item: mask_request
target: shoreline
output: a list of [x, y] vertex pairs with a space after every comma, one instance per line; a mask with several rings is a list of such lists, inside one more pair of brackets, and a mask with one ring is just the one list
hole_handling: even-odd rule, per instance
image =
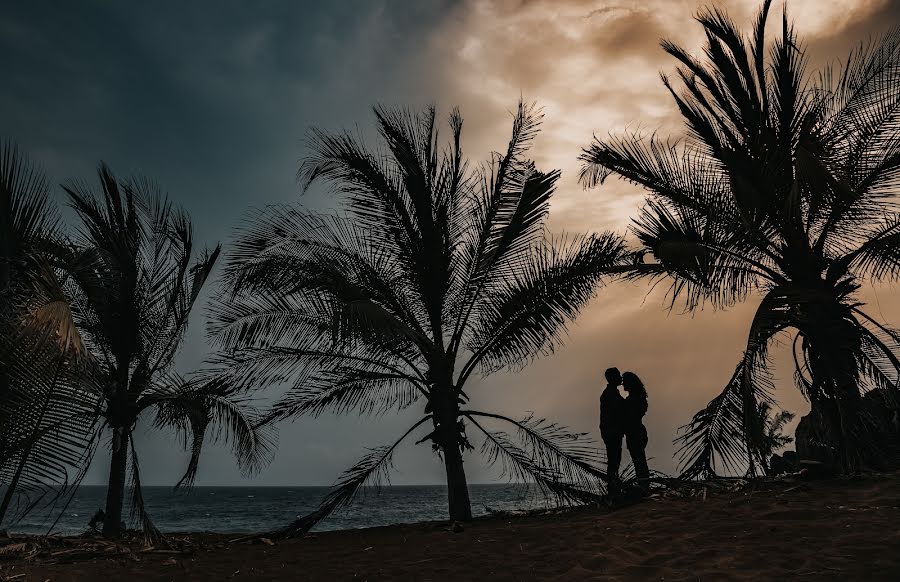
[[170, 535], [176, 549], [128, 547], [128, 552], [77, 556], [77, 552], [61, 548], [30, 559], [0, 559], [0, 577], [26, 582], [103, 579], [136, 582], [165, 579], [208, 580], [456, 580], [603, 579], [771, 579], [775, 578], [892, 580], [900, 577], [900, 472], [847, 479], [767, 483], [737, 491], [713, 492], [707, 495], [657, 496], [614, 510], [581, 506], [522, 516], [485, 516], [464, 524], [462, 531], [454, 533], [445, 520], [317, 532], [298, 539], [233, 543], [237, 535], [194, 532]]
[[[298, 516], [313, 512], [332, 487], [283, 488], [279, 487], [215, 487], [197, 487], [190, 492], [166, 487], [144, 488], [144, 500], [151, 518], [159, 529], [169, 533], [200, 532], [232, 534], [237, 535], [257, 531], [272, 531], [285, 526]], [[360, 492], [356, 503], [317, 525], [316, 531], [346, 529], [443, 519], [446, 514], [446, 487], [434, 485], [391, 485], [380, 489], [367, 488]], [[105, 505], [106, 487], [87, 487], [80, 490], [62, 516], [41, 510], [10, 526], [9, 531], [17, 535], [45, 535], [52, 524], [59, 518], [53, 530], [53, 535], [74, 536], [89, 533], [87, 520]], [[494, 511], [555, 508], [553, 501], [546, 503], [534, 489], [517, 484], [496, 483], [487, 485], [475, 484], [470, 486], [473, 513], [479, 517]]]

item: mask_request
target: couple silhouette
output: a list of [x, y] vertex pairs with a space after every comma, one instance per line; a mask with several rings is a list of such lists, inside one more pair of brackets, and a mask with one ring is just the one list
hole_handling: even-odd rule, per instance
[[[600, 397], [600, 430], [607, 452], [607, 473], [611, 479], [618, 479], [622, 455], [622, 441], [624, 436], [638, 480], [650, 478], [645, 450], [648, 442], [648, 434], [642, 420], [648, 409], [648, 397], [645, 387], [637, 375], [631, 372], [622, 373], [614, 367], [606, 370], [605, 374], [607, 385]], [[624, 398], [618, 389], [621, 385], [628, 396]]]

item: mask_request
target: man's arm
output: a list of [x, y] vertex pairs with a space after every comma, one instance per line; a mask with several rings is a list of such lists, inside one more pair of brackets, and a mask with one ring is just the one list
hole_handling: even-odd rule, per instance
[[599, 419], [598, 426], [602, 431], [603, 425], [604, 410], [606, 409], [608, 397], [608, 388], [601, 393], [599, 400]]
[[602, 393], [600, 397], [598, 400], [598, 428], [602, 428], [602, 424], [603, 404], [603, 398]]

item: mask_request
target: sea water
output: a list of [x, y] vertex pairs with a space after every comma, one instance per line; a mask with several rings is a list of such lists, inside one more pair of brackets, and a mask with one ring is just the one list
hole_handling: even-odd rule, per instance
[[[170, 487], [146, 487], [142, 490], [148, 512], [156, 526], [163, 532], [214, 532], [229, 533], [267, 531], [283, 526], [295, 519], [312, 511], [329, 491], [328, 487], [195, 487], [187, 491], [175, 491]], [[377, 489], [367, 489], [348, 507], [320, 523], [313, 531], [370, 527], [383, 525], [447, 519], [447, 492], [445, 486], [390, 486]], [[45, 511], [32, 513], [10, 527], [10, 531], [26, 533], [46, 533], [55, 520], [60, 517], [52, 532], [68, 535], [84, 532], [92, 516], [105, 505], [106, 488], [102, 486], [81, 486], [60, 516], [60, 506], [52, 514]], [[488, 484], [473, 484], [469, 488], [474, 516], [484, 515], [492, 511], [528, 510], [552, 506], [533, 488], [529, 489], [520, 485]]]

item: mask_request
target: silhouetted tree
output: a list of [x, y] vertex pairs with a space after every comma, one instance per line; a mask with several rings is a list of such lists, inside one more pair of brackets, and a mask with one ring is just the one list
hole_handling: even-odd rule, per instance
[[230, 439], [241, 468], [253, 470], [266, 460], [272, 446], [267, 433], [258, 431], [256, 414], [243, 396], [238, 397], [220, 384], [185, 380], [174, 371], [173, 364], [186, 332], [189, 316], [221, 250], [203, 250], [195, 260], [191, 223], [186, 213], [173, 207], [155, 184], [142, 178], [119, 182], [104, 164], [99, 169], [100, 195], [93, 194], [86, 185], [73, 183], [64, 188], [81, 224], [75, 246], [59, 250], [59, 258], [74, 283], [67, 288], [80, 334], [89, 355], [82, 371], [82, 383], [90, 387], [100, 401], [97, 412], [111, 436], [111, 463], [103, 529], [106, 537], [120, 534], [128, 468], [131, 467], [132, 515], [138, 517], [146, 534], [157, 533], [145, 510], [141, 493], [138, 457], [132, 434], [137, 420], [145, 413], [153, 413], [154, 427], [176, 429], [191, 457], [186, 472], [178, 485], [190, 485], [195, 477], [204, 438], [213, 426], [215, 435]]
[[[298, 176], [304, 187], [317, 180], [326, 181], [344, 199], [346, 216], [314, 214], [293, 207], [271, 206], [252, 217], [241, 230], [225, 268], [226, 291], [213, 311], [211, 334], [221, 347], [226, 383], [243, 387], [291, 384], [272, 412], [272, 419], [327, 412], [378, 414], [424, 402], [424, 415], [395, 444], [374, 448], [344, 474], [316, 512], [292, 524], [285, 533], [305, 531], [323, 517], [350, 502], [363, 484], [378, 484], [387, 473], [395, 447], [426, 422], [432, 430], [418, 442], [430, 441], [445, 465], [450, 520], [468, 520], [472, 513], [462, 458], [469, 444], [466, 421], [484, 436], [483, 454], [515, 478], [537, 482], [546, 493], [569, 499], [597, 493], [596, 450], [559, 425], [529, 417], [520, 421], [470, 408], [464, 388], [473, 373], [523, 367], [531, 358], [554, 349], [565, 326], [591, 297], [602, 276], [623, 258], [623, 242], [613, 234], [549, 238], [544, 226], [559, 171], [544, 173], [523, 157], [542, 119], [531, 106], [519, 103], [507, 151], [473, 172], [464, 159], [459, 142], [463, 123], [458, 111], [449, 116], [450, 134], [446, 147], [441, 146], [433, 108], [419, 114], [379, 107], [374, 110], [385, 149], [372, 152], [351, 135], [312, 132], [312, 154], [302, 162]], [[490, 422], [508, 423], [515, 434], [490, 430]]]
[[77, 368], [80, 343], [66, 302], [53, 301], [60, 296], [59, 273], [50, 266], [47, 256], [58, 242], [61, 232], [58, 214], [51, 199], [47, 179], [11, 142], [0, 143], [0, 484], [3, 490], [0, 502], [0, 524], [6, 523], [10, 508], [17, 508], [16, 515], [20, 517], [40, 503], [49, 503], [66, 494], [74, 473], [80, 469], [94, 434], [93, 418], [94, 398], [78, 388], [74, 372]]
[[770, 469], [769, 461], [773, 455], [786, 446], [793, 442], [793, 438], [783, 433], [784, 427], [796, 417], [793, 413], [782, 409], [773, 415], [772, 404], [766, 401], [760, 401], [757, 406], [757, 418], [761, 424], [762, 438], [759, 452], [761, 464], [768, 475]]
[[824, 447], [848, 472], [878, 457], [873, 428], [859, 412], [862, 394], [871, 389], [885, 391], [895, 403], [900, 356], [898, 333], [864, 312], [856, 294], [862, 281], [895, 280], [900, 266], [900, 217], [897, 213], [897, 190], [900, 168], [900, 35], [895, 31], [854, 51], [836, 74], [827, 68], [818, 78], [806, 74], [804, 55], [785, 13], [780, 36], [768, 52], [765, 43], [767, 13], [772, 2], [766, 1], [747, 40], [721, 9], [703, 11], [697, 17], [707, 36], [702, 59], [666, 41], [662, 47], [679, 62], [680, 91], [663, 77], [688, 127], [687, 139], [676, 143], [634, 135], [594, 142], [583, 154], [582, 183], [593, 187], [612, 173], [648, 189], [652, 196], [633, 224], [633, 232], [657, 262], [636, 268], [635, 276], [664, 273], [672, 279], [672, 300], [683, 298], [691, 311], [708, 302], [716, 307], [730, 306], [757, 290], [764, 294], [750, 328], [747, 350], [723, 392], [693, 418], [682, 439], [686, 476], [715, 473], [717, 457], [731, 471], [749, 462], [752, 472], [762, 436], [750, 421], [759, 401], [771, 400], [767, 346], [780, 331], [793, 330], [798, 385], [811, 402], [810, 422]]

